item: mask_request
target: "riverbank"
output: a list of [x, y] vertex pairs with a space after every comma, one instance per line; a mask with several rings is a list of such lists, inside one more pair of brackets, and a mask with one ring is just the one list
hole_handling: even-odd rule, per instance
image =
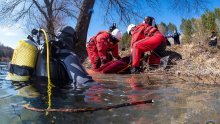
[[[160, 68], [151, 70], [147, 69], [146, 68], [145, 73], [159, 73], [170, 74], [175, 75], [179, 77], [192, 77], [196, 78], [200, 80], [209, 80], [214, 83], [220, 75], [220, 63], [219, 65], [220, 57], [220, 48], [218, 47], [210, 47], [205, 44], [195, 43], [186, 43], [184, 44], [178, 45], [174, 45], [170, 47], [167, 47], [167, 50], [174, 51], [181, 54], [182, 55], [182, 59], [177, 61], [172, 61], [173, 65], [168, 69]], [[127, 51], [121, 51], [120, 53], [121, 57], [123, 57], [129, 55], [129, 50], [125, 50]], [[89, 68], [91, 67], [90, 63], [87, 58], [85, 62], [83, 64], [85, 68]]]

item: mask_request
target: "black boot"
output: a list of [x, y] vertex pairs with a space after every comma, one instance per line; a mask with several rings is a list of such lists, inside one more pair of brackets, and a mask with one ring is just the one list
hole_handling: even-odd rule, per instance
[[141, 68], [139, 67], [132, 67], [130, 71], [131, 74], [139, 74], [141, 72]]

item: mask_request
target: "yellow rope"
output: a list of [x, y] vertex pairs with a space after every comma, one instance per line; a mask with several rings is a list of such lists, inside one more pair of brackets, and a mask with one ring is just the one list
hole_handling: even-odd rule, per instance
[[[45, 30], [43, 29], [40, 30], [43, 32], [45, 39], [47, 51], [47, 69], [48, 83], [47, 87], [48, 99], [48, 109], [47, 107], [48, 110], [51, 109], [51, 95], [52, 85], [50, 77], [50, 56], [49, 43], [47, 35]], [[46, 112], [46, 115], [48, 115], [48, 112]]]

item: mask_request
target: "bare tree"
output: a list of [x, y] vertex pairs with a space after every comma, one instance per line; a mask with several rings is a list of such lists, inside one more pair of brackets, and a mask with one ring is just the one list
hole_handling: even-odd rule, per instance
[[[79, 11], [74, 6], [74, 9], [71, 5], [76, 4], [71, 1], [67, 0], [41, 0], [43, 1], [35, 0], [10, 0], [6, 1], [2, 1], [0, 4], [0, 16], [1, 20], [5, 20], [6, 22], [10, 21], [11, 22], [16, 22], [22, 20], [26, 20], [28, 26], [32, 27], [32, 25], [36, 26], [45, 27], [51, 34], [55, 34], [55, 29], [59, 26], [56, 26], [65, 22], [66, 17], [74, 18], [76, 19]], [[81, 2], [78, 0], [77, 4]]]
[[172, 0], [170, 1], [171, 5], [171, 9], [181, 14], [188, 13], [186, 14], [191, 13], [199, 13], [201, 9], [202, 10], [206, 10], [207, 8], [207, 4], [210, 3], [206, 0]]

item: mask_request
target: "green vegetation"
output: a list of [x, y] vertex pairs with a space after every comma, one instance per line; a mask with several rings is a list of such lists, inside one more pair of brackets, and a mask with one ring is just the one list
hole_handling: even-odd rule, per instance
[[13, 53], [13, 49], [9, 47], [5, 46], [4, 45], [0, 43], [0, 61], [6, 62], [10, 61]]
[[184, 59], [177, 63], [175, 67], [172, 71], [179, 75], [188, 76], [195, 76], [199, 78], [199, 81], [203, 79], [199, 77], [205, 77], [206, 76], [212, 79], [213, 79], [214, 84], [216, 80], [220, 73], [220, 66], [219, 64], [220, 56], [219, 37], [217, 38], [218, 40], [218, 46], [216, 47], [209, 47], [208, 43], [209, 43], [210, 38], [208, 37], [211, 36], [211, 32], [213, 31], [217, 32], [219, 36], [220, 22], [220, 9], [218, 8], [213, 11], [215, 12], [207, 11], [203, 14], [202, 14], [200, 18], [184, 19], [182, 19], [182, 23], [180, 26], [180, 28], [183, 34], [182, 41], [183, 44], [176, 46], [171, 46], [170, 49], [177, 52], [181, 54]]
[[184, 35], [184, 40], [187, 42], [189, 42], [192, 36], [193, 31], [192, 22], [191, 20], [187, 19], [182, 19], [182, 25], [181, 23], [180, 28]]
[[202, 15], [201, 18], [203, 25], [207, 32], [208, 31], [213, 31], [211, 30], [217, 31], [216, 27], [217, 27], [215, 22], [215, 18], [216, 18], [214, 13], [209, 11], [206, 11], [205, 14]]
[[158, 28], [163, 35], [166, 35], [171, 34], [175, 31], [173, 30], [177, 30], [176, 24], [175, 26], [173, 23], [169, 22], [168, 25], [163, 22], [161, 22], [158, 26]]
[[177, 29], [176, 25], [175, 25], [171, 23], [170, 22], [167, 26], [168, 30], [168, 33], [173, 33], [174, 30], [178, 30]]
[[120, 50], [121, 49], [126, 49], [130, 47], [130, 42], [131, 38], [130, 35], [129, 35], [126, 33], [128, 32], [124, 33], [122, 39], [119, 43]]
[[[205, 39], [210, 35], [211, 31], [220, 32], [220, 8], [217, 8], [213, 11], [215, 12], [207, 11], [203, 14], [202, 14], [200, 18], [196, 19], [195, 18], [189, 19], [182, 19], [182, 25], [181, 23], [180, 28], [184, 35], [183, 40], [185, 42], [199, 41], [197, 40], [201, 41]], [[198, 39], [199, 38], [201, 39]]]

